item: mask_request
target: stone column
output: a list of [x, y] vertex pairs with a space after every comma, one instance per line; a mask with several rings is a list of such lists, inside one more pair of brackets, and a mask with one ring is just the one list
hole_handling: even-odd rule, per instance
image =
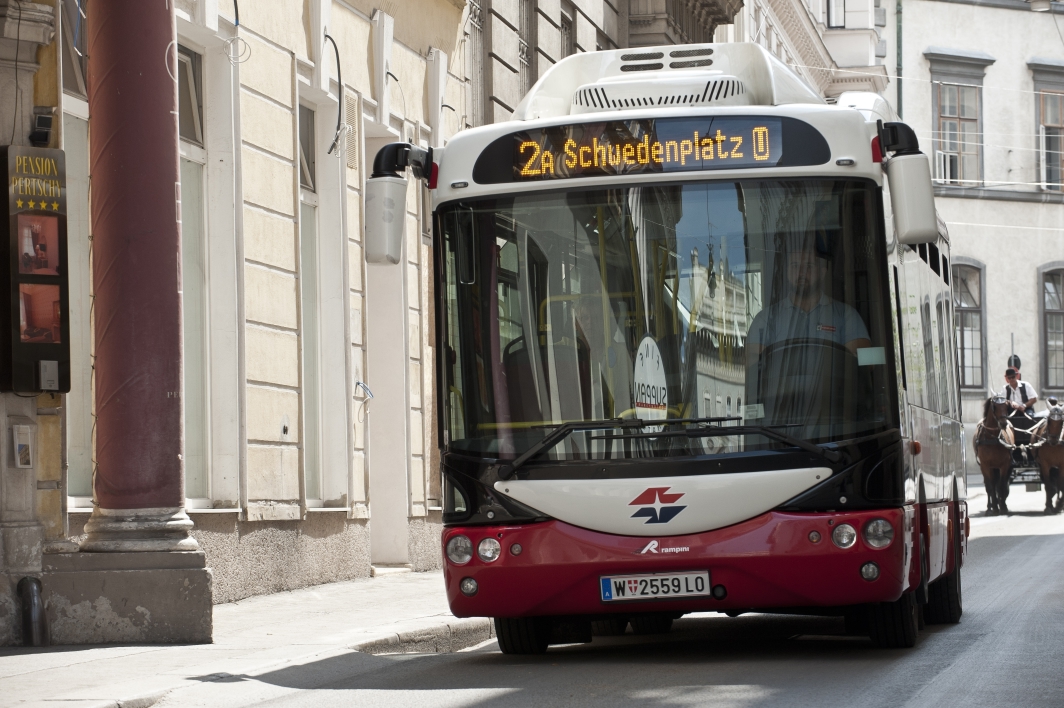
[[193, 525], [184, 510], [183, 407], [180, 204], [175, 3], [137, 0], [108, 0], [88, 3], [88, 86], [90, 118], [91, 223], [92, 227], [95, 347], [96, 447], [97, 467], [93, 478], [94, 510], [85, 528], [87, 536], [81, 547], [86, 551], [191, 551], [199, 548], [189, 533]]
[[[21, 624], [20, 607], [15, 590], [18, 580], [28, 575], [39, 576], [42, 569], [43, 530], [36, 513], [37, 476], [34, 468], [16, 468], [12, 451], [12, 424], [27, 425], [36, 432], [36, 399], [0, 393], [0, 497], [0, 647], [21, 641]], [[34, 104], [34, 76], [40, 67], [37, 61], [38, 48], [52, 42], [54, 34], [53, 7], [34, 3], [0, 0], [0, 144], [28, 145]]]

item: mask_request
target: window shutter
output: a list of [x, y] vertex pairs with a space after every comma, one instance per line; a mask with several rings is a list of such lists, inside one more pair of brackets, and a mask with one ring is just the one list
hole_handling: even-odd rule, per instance
[[347, 169], [358, 170], [358, 152], [359, 142], [358, 138], [359, 108], [359, 94], [344, 91], [344, 117], [346, 125], [345, 148]]

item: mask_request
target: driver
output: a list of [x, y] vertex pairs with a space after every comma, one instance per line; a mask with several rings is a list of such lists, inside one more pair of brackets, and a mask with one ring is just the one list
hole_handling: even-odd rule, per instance
[[1005, 372], [1005, 385], [1002, 394], [1016, 412], [1024, 412], [1032, 418], [1034, 414], [1034, 404], [1038, 399], [1037, 394], [1029, 383], [1021, 380], [1018, 369], [1010, 367]]
[[756, 362], [764, 348], [786, 340], [823, 339], [843, 346], [856, 356], [858, 349], [870, 347], [871, 343], [865, 324], [857, 311], [846, 303], [835, 301], [823, 293], [822, 284], [826, 278], [828, 265], [825, 259], [818, 257], [812, 248], [789, 252], [787, 256], [786, 274], [789, 293], [778, 302], [760, 311], [753, 320], [746, 343], [749, 361]]

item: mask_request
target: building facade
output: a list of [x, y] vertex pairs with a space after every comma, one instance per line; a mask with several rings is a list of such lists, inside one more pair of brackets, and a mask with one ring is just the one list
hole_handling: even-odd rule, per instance
[[[923, 151], [932, 156], [937, 207], [949, 230], [952, 259], [951, 269], [963, 419], [969, 441], [990, 391], [1002, 391], [1006, 366], [1012, 353], [1021, 357], [1021, 377], [1032, 384], [1044, 403], [1051, 394], [1064, 399], [1064, 179], [1061, 175], [1061, 101], [1064, 96], [1064, 45], [1058, 30], [1064, 6], [1045, 2], [1046, 12], [1031, 11], [1041, 5], [1020, 0], [906, 0], [901, 15], [891, 6], [887, 37], [892, 48], [900, 47], [900, 61], [887, 63], [902, 79], [885, 96], [917, 134]], [[970, 446], [966, 456], [968, 473], [979, 473]]]

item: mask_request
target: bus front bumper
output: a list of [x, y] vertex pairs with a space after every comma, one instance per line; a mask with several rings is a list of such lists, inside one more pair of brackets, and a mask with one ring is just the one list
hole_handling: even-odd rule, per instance
[[[461, 533], [473, 542], [473, 559], [459, 566], [444, 557], [444, 574], [451, 611], [458, 617], [507, 617], [628, 613], [718, 611], [781, 608], [817, 608], [896, 600], [913, 582], [912, 507], [846, 513], [792, 513], [770, 512], [732, 526], [703, 533], [680, 536], [638, 537], [598, 533], [555, 520], [527, 525], [446, 527], [442, 539], [444, 550], [450, 538]], [[709, 571], [711, 587], [722, 586], [727, 593], [723, 600], [710, 596], [607, 602], [600, 597], [602, 576]], [[863, 529], [876, 518], [888, 520], [894, 529], [894, 539], [886, 548], [876, 549], [866, 544]], [[493, 536], [502, 546], [502, 555], [489, 564], [475, 554], [480, 541]], [[857, 530], [857, 539], [850, 548], [840, 548], [832, 540], [832, 531], [843, 523]], [[879, 567], [878, 577], [871, 581], [862, 578], [861, 567], [871, 561]], [[476, 581], [476, 592], [471, 597], [462, 593], [460, 583], [468, 577]]]

